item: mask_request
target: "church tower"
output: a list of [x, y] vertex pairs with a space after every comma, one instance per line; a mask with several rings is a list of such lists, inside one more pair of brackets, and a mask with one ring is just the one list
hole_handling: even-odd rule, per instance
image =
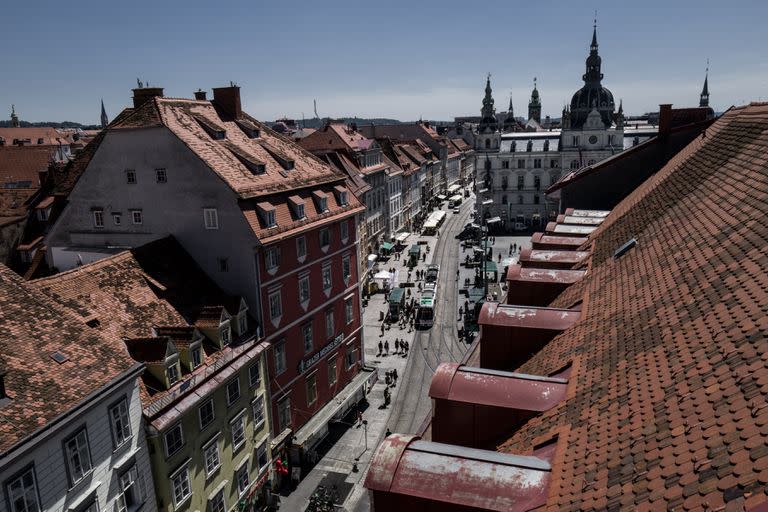
[[475, 149], [481, 151], [499, 151], [500, 137], [498, 122], [495, 115], [494, 101], [492, 95], [492, 91], [490, 83], [490, 72], [487, 76], [484, 98], [482, 102], [481, 115], [481, 120], [478, 126], [478, 135], [476, 138]]
[[19, 119], [15, 111], [15, 105], [12, 105], [11, 119], [12, 127], [18, 127], [20, 126]]
[[103, 99], [101, 101], [101, 114], [100, 118], [101, 128], [103, 129], [107, 127], [109, 121], [105, 110]]
[[512, 132], [517, 130], [517, 123], [514, 117], [513, 101], [511, 93], [510, 95], [509, 106], [507, 112], [506, 118], [505, 119], [503, 128], [504, 132]]
[[708, 67], [705, 75], [705, 79], [702, 91], [700, 95], [700, 100], [699, 107], [709, 107], [709, 101], [708, 80]]
[[528, 108], [528, 120], [534, 120], [537, 124], [541, 124], [541, 103], [539, 93], [537, 89], [537, 80], [534, 76], [534, 86], [529, 103]]
[[601, 71], [601, 57], [599, 56], [595, 22], [593, 26], [593, 34], [589, 54], [586, 60], [586, 71], [583, 75], [584, 86], [573, 95], [570, 106], [571, 120], [572, 129], [581, 129], [585, 124], [589, 115], [594, 111], [598, 112], [605, 128], [609, 128], [613, 122], [615, 103], [611, 91], [602, 85], [603, 75]]

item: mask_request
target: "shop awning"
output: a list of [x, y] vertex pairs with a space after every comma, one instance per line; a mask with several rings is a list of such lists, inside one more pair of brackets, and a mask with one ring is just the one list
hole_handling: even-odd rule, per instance
[[367, 260], [370, 262], [375, 262], [378, 258], [379, 257], [375, 254], [370, 254], [367, 256]]
[[402, 233], [398, 233], [395, 238], [397, 242], [404, 242], [410, 235], [410, 233], [408, 232], [400, 232]]
[[380, 271], [374, 275], [374, 279], [388, 280], [392, 280], [394, 275], [394, 274], [390, 273], [386, 271]]
[[437, 195], [436, 198], [441, 201], [444, 201], [447, 197], [444, 195]]

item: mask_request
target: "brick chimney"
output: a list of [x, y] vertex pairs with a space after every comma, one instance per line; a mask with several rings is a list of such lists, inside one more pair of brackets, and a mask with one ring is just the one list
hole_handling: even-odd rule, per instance
[[201, 90], [203, 89], [198, 89], [198, 91], [194, 92], [194, 94], [195, 100], [204, 101], [207, 99], [206, 95], [207, 95], [206, 91]]
[[133, 104], [136, 109], [154, 97], [162, 97], [164, 89], [159, 87], [144, 87], [133, 89]]
[[233, 84], [228, 87], [213, 88], [213, 102], [215, 106], [228, 115], [235, 119], [241, 118], [242, 114], [240, 94], [240, 87]]
[[659, 136], [664, 137], [668, 136], [671, 130], [672, 112], [672, 104], [660, 104], [659, 115]]

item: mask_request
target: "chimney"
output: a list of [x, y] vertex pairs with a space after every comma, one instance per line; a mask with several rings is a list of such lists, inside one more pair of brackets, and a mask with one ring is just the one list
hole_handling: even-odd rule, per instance
[[230, 116], [234, 119], [239, 119], [242, 115], [240, 92], [240, 87], [232, 84], [228, 87], [213, 88], [213, 103], [226, 114]]
[[672, 104], [660, 104], [659, 117], [659, 136], [664, 137], [668, 136], [671, 130], [672, 110]]
[[154, 97], [163, 97], [163, 88], [157, 87], [144, 87], [142, 88], [137, 88], [133, 89], [133, 102], [134, 108], [138, 108], [148, 101]]
[[206, 96], [207, 93], [201, 89], [197, 89], [199, 90], [195, 92], [194, 93], [195, 100], [204, 101], [207, 99]]

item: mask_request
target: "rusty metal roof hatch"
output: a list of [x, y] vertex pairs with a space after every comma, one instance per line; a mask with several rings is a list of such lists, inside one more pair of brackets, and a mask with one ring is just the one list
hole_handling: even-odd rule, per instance
[[618, 259], [635, 246], [637, 242], [635, 238], [632, 238], [617, 249], [614, 254], [614, 260]]

